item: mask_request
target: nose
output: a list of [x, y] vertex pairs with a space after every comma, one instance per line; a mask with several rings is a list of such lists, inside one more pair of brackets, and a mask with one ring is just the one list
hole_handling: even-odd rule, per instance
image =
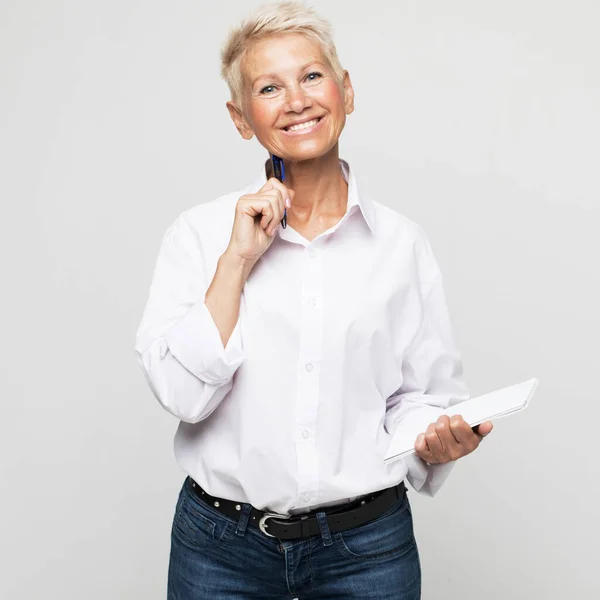
[[289, 112], [301, 113], [306, 108], [310, 108], [312, 104], [310, 97], [302, 87], [302, 86], [289, 87], [286, 93], [286, 100], [284, 109]]

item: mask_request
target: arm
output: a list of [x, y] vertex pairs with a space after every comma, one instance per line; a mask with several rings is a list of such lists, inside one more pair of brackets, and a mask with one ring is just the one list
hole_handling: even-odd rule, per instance
[[156, 264], [148, 300], [136, 335], [135, 354], [151, 390], [163, 408], [181, 420], [194, 423], [207, 418], [216, 408], [232, 387], [234, 373], [245, 359], [241, 337], [239, 310], [242, 290], [250, 269], [224, 255], [220, 258], [211, 285], [207, 285], [206, 267], [200, 241], [185, 220], [185, 213], [171, 225], [163, 237]]
[[[387, 399], [385, 426], [392, 437], [400, 422], [411, 421], [418, 424], [419, 431], [425, 431], [428, 425], [436, 421], [444, 409], [468, 399], [469, 395], [463, 376], [463, 369], [460, 356], [454, 345], [452, 326], [444, 291], [442, 277], [428, 242], [423, 237], [425, 246], [420, 256], [420, 269], [426, 282], [422, 289], [422, 309], [420, 327], [403, 357], [402, 368], [403, 381], [400, 389]], [[429, 496], [434, 496], [450, 473], [455, 463], [429, 464], [414, 454], [404, 460], [408, 468], [407, 478], [414, 490]]]

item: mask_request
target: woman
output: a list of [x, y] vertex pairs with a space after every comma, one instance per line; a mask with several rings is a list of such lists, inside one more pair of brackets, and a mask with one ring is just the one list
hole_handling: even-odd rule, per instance
[[[487, 421], [476, 434], [461, 417], [440, 417], [442, 409], [468, 398], [459, 356], [454, 345], [439, 269], [425, 234], [415, 223], [359, 191], [354, 172], [338, 155], [338, 140], [355, 102], [349, 74], [341, 68], [327, 22], [302, 5], [286, 3], [262, 8], [231, 33], [222, 53], [222, 71], [232, 94], [226, 108], [243, 139], [255, 137], [268, 152], [284, 159], [284, 182], [272, 177], [269, 160], [251, 185], [185, 211], [168, 229], [162, 241], [147, 305], [136, 338], [136, 353], [152, 391], [163, 407], [180, 420], [175, 439], [175, 459], [187, 475], [180, 492], [173, 521], [168, 587], [169, 599], [367, 598], [408, 600], [420, 598], [421, 572], [404, 478], [420, 493], [435, 495], [456, 459], [473, 451], [493, 426]], [[382, 460], [398, 423], [409, 419], [423, 426], [412, 457], [387, 464]]]

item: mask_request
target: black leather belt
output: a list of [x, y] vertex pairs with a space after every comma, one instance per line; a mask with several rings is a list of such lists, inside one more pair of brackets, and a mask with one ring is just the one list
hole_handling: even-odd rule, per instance
[[[325, 512], [330, 532], [333, 533], [350, 529], [361, 525], [373, 520], [382, 514], [406, 493], [406, 487], [403, 481], [397, 485], [374, 493], [346, 504], [316, 509], [310, 512], [291, 516], [281, 515], [272, 512], [259, 510], [252, 507], [249, 518], [249, 524], [259, 528], [265, 535], [282, 539], [291, 539], [304, 538], [321, 534], [316, 514], [319, 510]], [[191, 477], [187, 477], [187, 484], [190, 490], [202, 501], [226, 516], [238, 520], [241, 514], [242, 503], [211, 496], [197, 483]]]

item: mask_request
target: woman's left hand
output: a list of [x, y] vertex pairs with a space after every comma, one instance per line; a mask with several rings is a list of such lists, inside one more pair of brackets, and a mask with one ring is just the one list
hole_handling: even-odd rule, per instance
[[[415, 445], [415, 454], [430, 464], [442, 464], [457, 460], [473, 452], [479, 445], [481, 440], [492, 431], [493, 425], [491, 421], [487, 421], [474, 428], [469, 425], [461, 415], [448, 416], [443, 414], [436, 422], [429, 425], [425, 433], [418, 436]], [[478, 430], [477, 434], [474, 429]]]

